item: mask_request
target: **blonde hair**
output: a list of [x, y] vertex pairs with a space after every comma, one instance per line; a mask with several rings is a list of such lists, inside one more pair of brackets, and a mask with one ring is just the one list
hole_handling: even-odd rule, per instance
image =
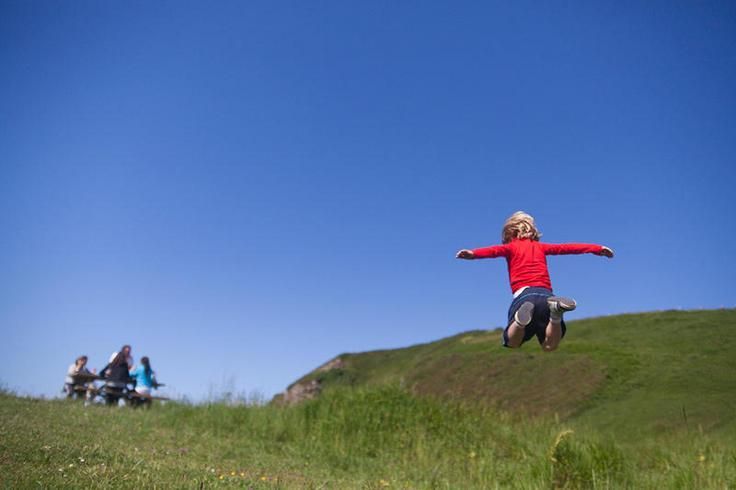
[[522, 211], [517, 211], [508, 218], [504, 224], [502, 232], [502, 243], [508, 243], [515, 239], [530, 239], [535, 241], [539, 241], [541, 234], [538, 230], [535, 224], [534, 218], [530, 215]]

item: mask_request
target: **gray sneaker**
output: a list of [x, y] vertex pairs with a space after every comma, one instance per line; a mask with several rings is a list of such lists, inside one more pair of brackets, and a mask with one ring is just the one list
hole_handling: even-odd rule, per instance
[[514, 318], [517, 324], [523, 327], [525, 327], [531, 322], [534, 309], [534, 304], [528, 301], [523, 303], [515, 313]]
[[576, 308], [576, 302], [574, 299], [570, 298], [556, 296], [552, 296], [546, 299], [550, 309], [550, 313], [552, 316], [559, 317], [565, 312], [571, 311]]

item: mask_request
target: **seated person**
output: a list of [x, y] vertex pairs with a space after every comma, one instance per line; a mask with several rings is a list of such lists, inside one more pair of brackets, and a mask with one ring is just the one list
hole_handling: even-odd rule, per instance
[[78, 396], [86, 392], [88, 381], [80, 382], [74, 378], [75, 376], [81, 374], [92, 374], [87, 368], [86, 366], [88, 359], [86, 355], [82, 355], [77, 358], [74, 363], [69, 366], [65, 380], [64, 390], [68, 398], [72, 398], [76, 395]]
[[143, 396], [142, 402], [146, 403], [150, 403], [151, 390], [159, 385], [156, 381], [155, 374], [150, 365], [150, 361], [148, 357], [145, 356], [141, 358], [141, 365], [130, 371], [130, 377], [135, 380], [135, 392]]
[[106, 397], [106, 401], [109, 405], [116, 403], [123, 394], [130, 380], [128, 373], [129, 371], [128, 359], [130, 354], [130, 346], [124, 346], [100, 372], [100, 375], [106, 378], [104, 390]]

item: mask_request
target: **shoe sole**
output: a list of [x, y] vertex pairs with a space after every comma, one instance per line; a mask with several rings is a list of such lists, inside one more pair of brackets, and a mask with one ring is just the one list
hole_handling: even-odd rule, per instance
[[547, 300], [551, 307], [555, 305], [560, 312], [564, 312], [571, 311], [575, 309], [577, 305], [575, 300], [571, 298], [562, 297], [554, 296], [550, 296]]
[[534, 309], [534, 304], [530, 302], [524, 302], [519, 308], [516, 312], [514, 316], [516, 323], [524, 327], [528, 325], [531, 322]]

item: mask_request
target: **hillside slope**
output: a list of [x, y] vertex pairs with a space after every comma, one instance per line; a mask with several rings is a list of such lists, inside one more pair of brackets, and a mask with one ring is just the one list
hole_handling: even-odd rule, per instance
[[568, 334], [558, 351], [546, 355], [532, 342], [517, 350], [500, 348], [500, 331], [471, 331], [430, 343], [399, 349], [340, 355], [325, 368], [315, 370], [291, 385], [290, 389], [317, 384], [323, 389], [344, 385], [400, 384], [417, 394], [472, 401], [527, 415], [554, 416], [598, 429], [615, 431], [620, 438], [635, 438], [642, 434], [667, 434], [689, 429], [732, 435], [736, 432], [736, 309], [700, 311], [670, 311], [605, 317], [568, 322]]

